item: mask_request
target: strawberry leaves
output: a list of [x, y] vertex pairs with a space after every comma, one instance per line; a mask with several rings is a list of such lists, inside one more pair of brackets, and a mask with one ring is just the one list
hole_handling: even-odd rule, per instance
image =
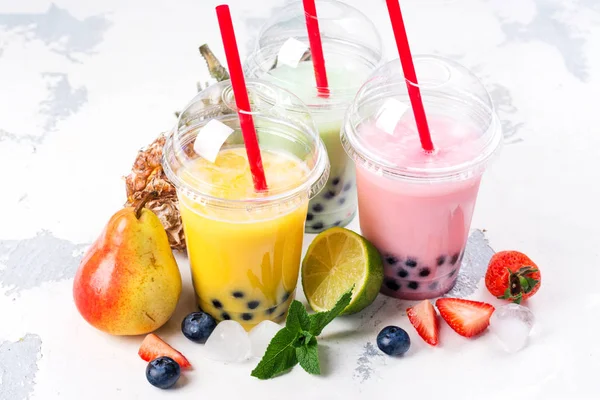
[[523, 295], [529, 293], [536, 288], [540, 281], [531, 277], [530, 275], [538, 272], [538, 269], [530, 266], [521, 267], [517, 272], [512, 272], [509, 268], [508, 286], [503, 295], [497, 297], [500, 299], [504, 299], [512, 301], [517, 304], [520, 304], [523, 299]]

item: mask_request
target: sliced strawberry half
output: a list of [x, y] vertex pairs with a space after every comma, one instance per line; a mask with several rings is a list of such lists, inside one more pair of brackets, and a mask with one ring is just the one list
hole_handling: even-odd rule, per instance
[[465, 337], [473, 337], [483, 332], [489, 325], [490, 318], [495, 309], [492, 305], [482, 302], [453, 298], [441, 298], [436, 301], [436, 305], [442, 318], [446, 321], [451, 328], [459, 334]]
[[438, 339], [439, 325], [436, 311], [429, 300], [423, 300], [423, 301], [407, 309], [407, 316], [421, 338], [430, 345], [435, 346], [438, 344]]
[[191, 368], [191, 365], [184, 355], [177, 351], [155, 334], [148, 334], [143, 341], [138, 352], [139, 356], [145, 361], [149, 362], [159, 357], [165, 356], [169, 357], [179, 364], [181, 368]]

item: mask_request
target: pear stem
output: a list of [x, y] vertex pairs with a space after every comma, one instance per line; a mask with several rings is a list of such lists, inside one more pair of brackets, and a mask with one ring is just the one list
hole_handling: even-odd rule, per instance
[[154, 191], [147, 193], [137, 204], [134, 209], [134, 213], [137, 219], [139, 219], [141, 215], [141, 212], [144, 207], [148, 201], [157, 197], [158, 196], [158, 192]]

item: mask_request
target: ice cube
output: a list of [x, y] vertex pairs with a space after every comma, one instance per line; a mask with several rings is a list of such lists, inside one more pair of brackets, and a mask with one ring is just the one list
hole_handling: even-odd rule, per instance
[[260, 323], [251, 330], [249, 334], [251, 345], [251, 357], [262, 358], [271, 340], [275, 335], [278, 331], [282, 329], [280, 325], [274, 322], [269, 320], [265, 320]]
[[515, 353], [522, 349], [526, 344], [535, 320], [534, 315], [529, 308], [517, 304], [511, 303], [502, 306], [496, 309], [491, 318], [490, 323], [490, 329], [501, 345], [508, 353]]
[[248, 359], [250, 352], [250, 339], [248, 334], [238, 322], [231, 320], [226, 320], [219, 323], [207, 340], [204, 346], [208, 357], [216, 361], [227, 362], [240, 362]]

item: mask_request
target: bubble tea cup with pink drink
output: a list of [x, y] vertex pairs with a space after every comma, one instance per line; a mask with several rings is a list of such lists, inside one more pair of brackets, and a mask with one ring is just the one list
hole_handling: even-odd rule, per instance
[[420, 93], [434, 150], [426, 152], [423, 148], [409, 97], [412, 82], [404, 77], [399, 59], [388, 63], [376, 70], [359, 92], [347, 113], [342, 135], [343, 146], [356, 163], [359, 214], [361, 233], [380, 250], [384, 259], [385, 277], [381, 292], [387, 295], [413, 300], [437, 297], [449, 291], [455, 284], [466, 244], [481, 178], [492, 156], [497, 153], [501, 143], [501, 129], [488, 92], [477, 78], [468, 70], [455, 62], [435, 56], [415, 56], [414, 62]]

